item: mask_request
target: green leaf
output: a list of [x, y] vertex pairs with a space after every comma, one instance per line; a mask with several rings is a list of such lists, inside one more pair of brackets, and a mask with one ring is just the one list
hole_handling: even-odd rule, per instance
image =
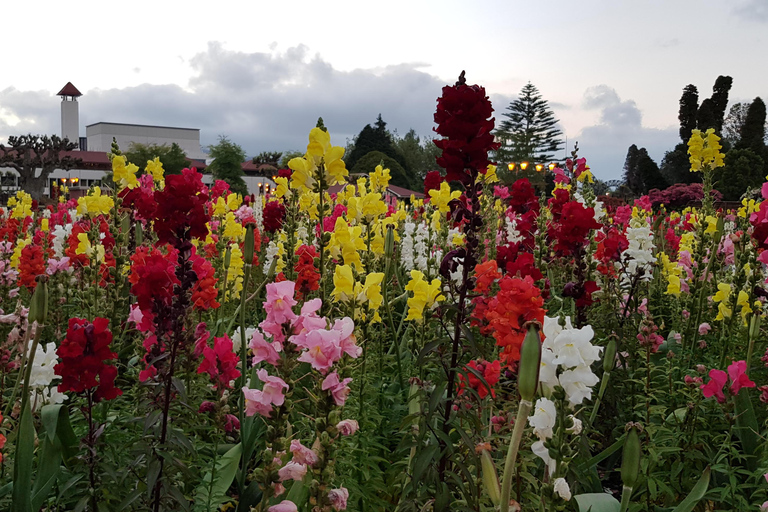
[[587, 494], [582, 494], [574, 496], [579, 508], [579, 512], [619, 512], [620, 508], [620, 502], [610, 495], [605, 493], [591, 493]]
[[29, 405], [27, 401], [22, 412], [18, 427], [13, 474], [12, 512], [32, 512], [31, 503], [32, 475], [35, 435], [35, 430]]
[[757, 454], [759, 444], [758, 435], [759, 429], [752, 404], [749, 395], [749, 388], [742, 388], [734, 398], [735, 406], [735, 431], [741, 443], [744, 452], [747, 456], [746, 461], [746, 465], [749, 470], [754, 472], [757, 468], [758, 458]]
[[688, 495], [672, 512], [691, 512], [696, 505], [703, 497], [706, 493], [709, 486], [711, 471], [709, 465], [704, 471], [696, 484]]
[[195, 492], [195, 510], [205, 511], [216, 510], [228, 499], [227, 493], [234, 479], [239, 465], [242, 448], [241, 444], [237, 444], [216, 461], [216, 467], [215, 476], [208, 472], [201, 483], [197, 488]]

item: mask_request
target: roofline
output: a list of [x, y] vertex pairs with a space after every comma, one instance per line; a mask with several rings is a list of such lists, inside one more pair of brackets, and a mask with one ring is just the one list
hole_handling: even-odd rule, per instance
[[129, 123], [103, 122], [98, 122], [86, 126], [86, 128], [102, 124], [107, 125], [130, 126], [142, 127], [153, 128], [176, 129], [181, 130], [200, 131], [200, 128], [191, 128], [177, 127], [154, 125], [135, 124]]

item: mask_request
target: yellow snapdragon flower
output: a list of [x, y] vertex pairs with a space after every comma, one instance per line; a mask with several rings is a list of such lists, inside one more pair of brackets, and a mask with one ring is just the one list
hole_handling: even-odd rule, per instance
[[370, 178], [371, 188], [375, 191], [383, 193], [389, 185], [390, 179], [391, 181], [390, 169], [384, 168], [380, 165], [378, 165], [373, 173], [369, 176]]
[[115, 155], [112, 159], [113, 180], [119, 187], [121, 189], [126, 187], [132, 189], [139, 185], [136, 176], [139, 169], [136, 165], [127, 163], [127, 158], [123, 155]]
[[81, 215], [87, 215], [90, 217], [95, 217], [99, 215], [108, 215], [114, 206], [114, 202], [111, 196], [107, 195], [102, 195], [100, 187], [94, 187], [90, 193], [86, 196], [81, 196], [77, 202], [77, 213]]
[[409, 309], [406, 320], [415, 320], [419, 321], [423, 320], [424, 308], [431, 308], [441, 301], [446, 300], [441, 291], [442, 284], [440, 279], [434, 278], [431, 283], [424, 279], [424, 274], [417, 270], [410, 271], [411, 279], [405, 287], [405, 290], [412, 292], [413, 296], [409, 297], [407, 302]]
[[152, 160], [148, 160], [145, 170], [152, 175], [154, 181], [159, 184], [164, 184], [164, 170], [163, 165], [158, 156]]
[[461, 195], [461, 191], [451, 191], [448, 183], [442, 182], [439, 190], [429, 190], [430, 199], [430, 203], [442, 213], [446, 213], [450, 211], [449, 203], [451, 200], [458, 199]]
[[715, 168], [724, 166], [724, 155], [719, 150], [723, 147], [719, 144], [720, 138], [714, 132], [714, 128], [709, 128], [703, 137], [701, 131], [697, 129], [692, 130], [692, 135], [688, 142], [688, 147], [689, 161], [691, 165], [691, 172], [699, 172], [705, 167], [710, 167]]
[[726, 305], [731, 294], [732, 289], [730, 285], [726, 283], [718, 283], [718, 290], [712, 298], [714, 302], [718, 303], [718, 314], [715, 319], [721, 321], [732, 316], [732, 309]]

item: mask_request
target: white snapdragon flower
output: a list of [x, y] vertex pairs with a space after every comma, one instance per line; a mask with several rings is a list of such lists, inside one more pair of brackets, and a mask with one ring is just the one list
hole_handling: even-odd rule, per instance
[[569, 415], [569, 417], [573, 422], [573, 426], [565, 430], [569, 433], [575, 435], [579, 435], [583, 429], [583, 425], [582, 421], [573, 415]]
[[553, 429], [556, 423], [557, 416], [556, 409], [554, 402], [547, 398], [541, 397], [536, 402], [534, 409], [534, 414], [528, 418], [528, 423], [534, 428], [534, 432], [541, 440], [550, 439], [553, 435]]
[[600, 352], [602, 347], [593, 346], [590, 342], [594, 335], [594, 332], [591, 326], [586, 326], [580, 329], [573, 329], [568, 321], [565, 329], [561, 331], [557, 337], [550, 341], [550, 346], [556, 357], [554, 363], [566, 368], [584, 365], [588, 366], [600, 359]]
[[43, 388], [49, 386], [54, 379], [59, 378], [55, 375], [54, 368], [58, 360], [56, 343], [50, 342], [43, 348], [42, 344], [38, 345], [35, 354], [32, 364], [30, 379], [30, 387], [37, 388]]
[[[241, 346], [242, 337], [239, 325], [234, 331], [231, 338], [233, 346], [233, 353], [239, 354]], [[246, 342], [249, 342], [251, 338], [256, 331], [256, 329], [252, 327], [247, 327], [245, 330], [245, 336]]]
[[550, 457], [548, 449], [544, 445], [544, 441], [540, 440], [535, 442], [531, 445], [532, 452], [544, 461], [548, 469], [548, 473], [551, 477], [553, 475], [556, 469], [557, 461]]
[[564, 371], [559, 377], [560, 385], [564, 388], [567, 398], [573, 407], [582, 403], [584, 399], [591, 399], [592, 393], [592, 387], [599, 382], [599, 378], [592, 371], [588, 366], [578, 366], [575, 368]]
[[570, 489], [568, 483], [563, 477], [555, 479], [554, 484], [554, 492], [564, 500], [569, 501], [572, 497]]
[[400, 260], [405, 270], [409, 271], [414, 269], [414, 261], [415, 257], [414, 252], [414, 234], [417, 226], [411, 221], [406, 221], [404, 227], [404, 232], [400, 246]]
[[555, 353], [551, 350], [543, 349], [541, 355], [539, 377], [539, 382], [543, 385], [545, 393], [551, 392], [559, 383], [557, 375], [557, 370], [558, 366], [555, 362]]

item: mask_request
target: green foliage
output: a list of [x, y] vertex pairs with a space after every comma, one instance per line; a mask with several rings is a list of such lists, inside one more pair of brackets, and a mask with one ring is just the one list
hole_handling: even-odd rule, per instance
[[689, 84], [683, 89], [683, 93], [680, 99], [679, 113], [678, 117], [680, 124], [680, 135], [681, 139], [685, 144], [690, 139], [692, 132], [696, 127], [696, 114], [698, 110], [698, 91], [695, 85]]
[[664, 157], [660, 166], [660, 171], [662, 176], [668, 184], [685, 183], [695, 183], [701, 181], [701, 173], [696, 173], [690, 172], [690, 166], [689, 157], [687, 153], [687, 145], [684, 143], [679, 143], [673, 150], [666, 152]]
[[189, 166], [189, 163], [184, 152], [177, 143], [173, 143], [169, 146], [167, 145], [132, 143], [126, 153], [126, 156], [129, 162], [133, 163], [143, 170], [148, 162], [158, 157], [163, 165], [165, 175], [181, 174], [181, 170]]
[[647, 194], [650, 190], [655, 189], [661, 190], [667, 187], [667, 182], [662, 175], [657, 165], [650, 157], [644, 147], [639, 149], [633, 144], [628, 150], [624, 168], [624, 181], [630, 189], [636, 195], [640, 195]]
[[724, 161], [725, 165], [714, 172], [715, 188], [723, 194], [723, 199], [727, 201], [737, 201], [749, 189], [759, 187], [764, 182], [765, 172], [765, 161], [750, 149], [733, 149], [726, 154]]
[[371, 151], [362, 158], [358, 160], [356, 165], [349, 171], [353, 173], [373, 173], [377, 165], [381, 165], [385, 168], [389, 168], [391, 177], [390, 184], [406, 188], [412, 189], [415, 185], [410, 178], [409, 174], [405, 170], [396, 160], [379, 151]]
[[217, 510], [219, 506], [229, 500], [227, 492], [235, 478], [242, 451], [242, 445], [239, 443], [216, 460], [214, 469], [210, 472], [206, 473], [200, 484], [196, 490], [194, 502], [195, 506], [195, 511], [204, 511]]
[[527, 161], [532, 164], [539, 163], [546, 164], [556, 159], [557, 153], [563, 149], [562, 131], [557, 128], [558, 121], [549, 107], [548, 102], [543, 99], [537, 88], [529, 82], [522, 89], [518, 98], [510, 103], [495, 134], [500, 139], [502, 146], [496, 151], [495, 158], [501, 166], [513, 162], [520, 162]]
[[765, 104], [761, 98], [757, 97], [749, 106], [742, 126], [741, 127], [739, 143], [737, 144], [737, 148], [749, 148], [761, 156], [764, 152], [765, 148], [766, 126], [766, 108]]
[[348, 169], [352, 169], [357, 165], [358, 161], [373, 151], [378, 151], [393, 159], [406, 171], [410, 171], [403, 155], [395, 147], [392, 136], [386, 128], [386, 124], [379, 113], [379, 115], [376, 122], [373, 127], [370, 124], [365, 126], [354, 140], [353, 147], [347, 153], [344, 160]]
[[280, 167], [281, 160], [283, 157], [283, 153], [274, 151], [265, 151], [260, 153], [252, 160], [254, 164], [263, 164], [270, 165], [276, 168]]
[[279, 162], [279, 168], [284, 169], [288, 168], [288, 163], [291, 159], [296, 158], [304, 157], [304, 153], [300, 151], [286, 151], [288, 152], [283, 152], [282, 157]]
[[423, 139], [416, 134], [415, 130], [411, 129], [402, 137], [394, 135], [394, 145], [398, 152], [402, 155], [405, 162], [404, 168], [409, 170], [409, 180], [415, 184], [422, 182], [429, 171], [441, 169], [435, 160], [441, 155], [441, 150], [436, 146], [431, 138], [425, 138]]
[[245, 160], [245, 151], [238, 145], [229, 140], [226, 136], [220, 136], [218, 144], [209, 147], [210, 155], [214, 159], [207, 169], [212, 173], [215, 179], [222, 180], [228, 183], [232, 191], [244, 195], [248, 195], [247, 187], [243, 179], [243, 175], [242, 164]]

